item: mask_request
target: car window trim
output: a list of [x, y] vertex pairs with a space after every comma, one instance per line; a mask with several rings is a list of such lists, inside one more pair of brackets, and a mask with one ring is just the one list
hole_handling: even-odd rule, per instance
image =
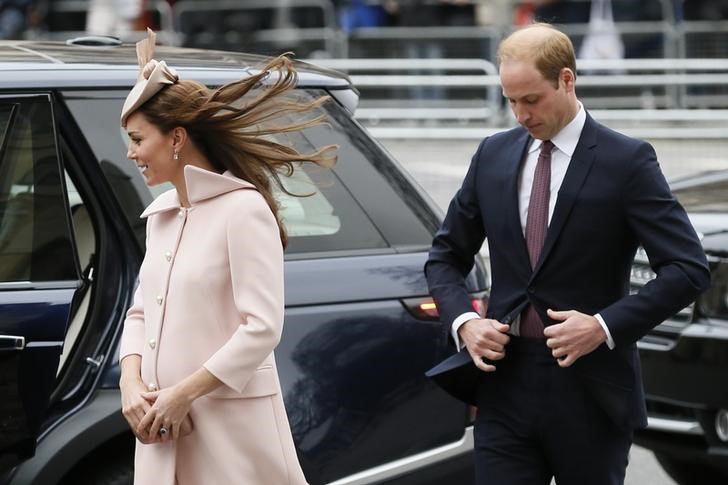
[[80, 281], [74, 280], [58, 280], [54, 281], [45, 281], [41, 282], [23, 281], [0, 282], [0, 291], [8, 291], [17, 290], [21, 291], [30, 290], [44, 290], [67, 289], [77, 289], [80, 285]]
[[394, 247], [388, 246], [390, 247], [376, 248], [348, 249], [321, 251], [309, 251], [286, 253], [284, 251], [284, 258], [286, 261], [293, 260], [327, 259], [340, 257], [363, 256], [371, 256], [385, 254], [396, 254], [397, 252]]

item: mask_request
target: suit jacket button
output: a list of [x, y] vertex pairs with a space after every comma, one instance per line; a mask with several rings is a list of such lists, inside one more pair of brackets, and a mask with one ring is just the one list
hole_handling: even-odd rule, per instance
[[532, 294], [535, 293], [536, 290], [535, 287], [531, 286], [532, 287], [528, 287], [527, 291]]
[[159, 294], [156, 298], [156, 301], [160, 306], [163, 302], [163, 297], [160, 295]]
[[507, 316], [503, 318], [502, 323], [506, 324], [510, 324], [512, 322], [512, 318], [509, 316]]
[[150, 339], [149, 341], [149, 345], [151, 349], [154, 349], [156, 346], [156, 340], [154, 339]]
[[157, 387], [155, 383], [149, 383], [148, 386], [148, 390], [152, 392], [157, 390]]
[[168, 250], [165, 254], [165, 258], [168, 262], [171, 261], [172, 255], [173, 254], [169, 251]]

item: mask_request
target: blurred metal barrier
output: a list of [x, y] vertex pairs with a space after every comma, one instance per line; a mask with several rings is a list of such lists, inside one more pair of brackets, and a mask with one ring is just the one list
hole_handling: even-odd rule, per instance
[[592, 108], [636, 108], [651, 109], [656, 108], [675, 109], [698, 108], [728, 108], [728, 59], [637, 59], [595, 60], [581, 59], [577, 61], [577, 68], [580, 75], [577, 81], [577, 88], [581, 97], [589, 101]]
[[303, 42], [319, 43], [317, 50], [327, 52], [331, 55], [346, 56], [343, 34], [339, 28], [332, 0], [215, 0], [178, 0], [173, 7], [173, 14], [176, 30], [181, 34], [181, 45], [238, 51], [245, 50], [265, 54], [274, 54], [284, 51], [293, 50]]
[[[515, 125], [515, 121], [500, 92], [500, 80], [492, 63], [477, 59], [315, 59], [318, 64], [349, 73], [351, 80], [361, 93], [360, 104], [355, 116], [375, 135], [382, 138], [406, 138], [461, 139], [480, 138], [490, 133]], [[728, 59], [629, 59], [625, 60], [578, 60], [577, 91], [580, 99], [595, 118], [627, 133], [641, 138], [660, 139], [698, 138], [711, 139], [728, 138]], [[423, 97], [419, 88], [440, 88], [439, 98]]]
[[[377, 56], [404, 57], [409, 46], [438, 43], [442, 54], [446, 57], [476, 57], [495, 61], [498, 43], [515, 28], [510, 25], [498, 26], [475, 26], [471, 27], [449, 26], [423, 27], [369, 27], [356, 29], [348, 36], [340, 39], [347, 44], [338, 48], [339, 52], [347, 52], [349, 57], [373, 57]], [[706, 21], [675, 21], [669, 18], [655, 21], [617, 21], [616, 25], [628, 50], [628, 55], [633, 58], [728, 58], [728, 20]], [[577, 47], [589, 30], [588, 23], [559, 24], [558, 28], [568, 33]]]
[[683, 57], [728, 58], [728, 20], [722, 19], [712, 21], [685, 21], [681, 22], [677, 25], [678, 47], [678, 53], [677, 57]]
[[[488, 121], [500, 115], [502, 98], [495, 64], [481, 59], [314, 59], [314, 63], [349, 74], [354, 84], [362, 94], [356, 117], [373, 121], [390, 120], [424, 120], [439, 121], [450, 120], [473, 121]], [[468, 90], [472, 95], [465, 102], [451, 99], [453, 89]]]
[[[381, 139], [469, 140], [479, 140], [515, 126], [514, 124], [500, 127], [402, 127], [388, 126], [384, 127], [368, 126], [367, 130], [374, 136]], [[646, 127], [624, 128], [616, 125], [612, 122], [604, 120], [604, 124], [625, 134], [639, 139], [660, 140], [724, 140], [728, 138], [728, 125], [722, 127], [704, 128], [676, 127]], [[602, 121], [594, 112], [589, 111], [597, 121]]]
[[436, 57], [459, 58], [479, 58], [491, 61], [495, 59], [498, 44], [511, 28], [507, 26], [446, 26], [418, 27], [410, 26], [408, 27], [367, 27], [355, 29], [346, 39], [347, 44], [345, 49], [351, 57]]
[[[495, 59], [497, 44], [515, 27], [507, 23], [485, 26], [381, 27], [358, 28], [347, 34], [340, 28], [337, 16], [339, 5], [332, 0], [178, 0], [172, 8], [165, 0], [150, 0], [144, 3], [154, 22], [161, 27], [160, 41], [167, 44], [253, 52], [272, 55], [291, 50], [301, 57], [365, 57], [431, 57]], [[675, 16], [672, 0], [648, 0], [657, 12], [651, 20], [625, 21], [615, 15], [617, 27], [627, 47], [628, 57], [643, 58], [655, 57], [674, 58], [728, 58], [728, 20], [702, 21], [683, 21]], [[63, 40], [83, 34], [89, 0], [55, 0], [48, 3], [48, 32], [33, 32], [31, 36]], [[571, 36], [577, 46], [589, 30], [588, 23], [564, 23], [557, 26]], [[613, 0], [615, 12], [628, 11], [619, 4], [629, 5], [629, 0]], [[132, 41], [144, 36], [142, 31], [125, 34], [124, 41]], [[563, 0], [582, 6], [591, 0]], [[638, 10], [631, 9], [623, 18], [633, 18]], [[511, 0], [514, 8], [526, 0]], [[386, 0], [367, 0], [372, 5]]]

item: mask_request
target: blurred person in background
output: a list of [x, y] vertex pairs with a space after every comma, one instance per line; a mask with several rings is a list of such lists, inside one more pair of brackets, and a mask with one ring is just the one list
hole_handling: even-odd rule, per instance
[[555, 0], [526, 0], [521, 2], [517, 2], [514, 12], [514, 24], [517, 26], [524, 26], [536, 21], [554, 24], [575, 23], [586, 23], [589, 21], [591, 1]]
[[391, 10], [393, 6], [392, 1], [386, 1], [379, 4], [372, 4], [365, 0], [351, 0], [344, 2], [334, 2], [337, 9], [337, 14], [340, 26], [345, 33], [349, 34], [359, 28], [366, 27], [381, 27], [391, 25], [392, 20], [391, 15]]
[[[392, 0], [396, 26], [410, 28], [445, 27], [470, 27], [475, 25], [475, 6], [470, 0]], [[453, 49], [456, 44], [451, 39], [436, 34], [406, 39], [403, 43], [404, 57], [415, 59], [433, 59], [455, 57], [463, 57], [464, 50], [459, 48]], [[447, 90], [440, 86], [415, 86], [409, 89], [413, 98], [442, 100], [447, 98]], [[438, 74], [438, 71], [427, 71], [427, 74]], [[416, 70], [411, 74], [419, 74]]]
[[89, 34], [100, 35], [108, 35], [121, 37], [130, 32], [136, 30], [142, 30], [143, 26], [139, 24], [143, 13], [145, 0], [90, 0], [88, 14], [87, 12], [86, 32]]
[[728, 18], [728, 0], [675, 0], [680, 6], [685, 20], [716, 20]]
[[0, 40], [11, 39], [19, 39], [23, 37], [23, 34], [28, 27], [36, 2], [35, 0], [0, 0]]

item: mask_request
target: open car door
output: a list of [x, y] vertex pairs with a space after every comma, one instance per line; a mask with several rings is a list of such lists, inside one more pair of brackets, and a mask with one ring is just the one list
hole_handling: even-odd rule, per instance
[[37, 438], [54, 384], [69, 315], [80, 280], [61, 163], [56, 135], [50, 94], [29, 94], [12, 96], [0, 96], [0, 474], [21, 460], [34, 454]]

